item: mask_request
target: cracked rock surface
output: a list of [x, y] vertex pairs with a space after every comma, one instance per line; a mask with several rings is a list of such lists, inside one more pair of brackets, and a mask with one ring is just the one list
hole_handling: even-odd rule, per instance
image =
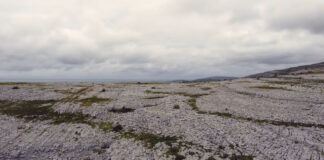
[[246, 160], [256, 159], [319, 160], [324, 160], [324, 82], [320, 79], [308, 78], [303, 74], [303, 78], [289, 77], [262, 79], [241, 79], [229, 81], [202, 83], [83, 83], [0, 83], [0, 159], [76, 159], [93, 160], [110, 159], [114, 160], [125, 159], [146, 159], [151, 160], [158, 159], [195, 160], [202, 159], [211, 160], [215, 159]]

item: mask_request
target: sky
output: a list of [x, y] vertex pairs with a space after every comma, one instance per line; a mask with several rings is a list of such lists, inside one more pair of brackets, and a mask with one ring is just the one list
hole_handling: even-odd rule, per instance
[[192, 79], [213, 76], [242, 76], [270, 70], [320, 62], [324, 60], [324, 0], [246, 0], [242, 1], [232, 0], [138, 0], [57, 0], [53, 1], [35, 0], [0, 0], [0, 79], [133, 79], [167, 80], [178, 79]]

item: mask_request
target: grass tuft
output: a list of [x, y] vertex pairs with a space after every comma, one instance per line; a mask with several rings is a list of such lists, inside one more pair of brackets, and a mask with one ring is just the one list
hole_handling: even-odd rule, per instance
[[209, 90], [213, 88], [208, 87], [203, 87], [199, 89], [204, 90]]
[[156, 96], [152, 97], [145, 97], [142, 99], [157, 99], [166, 98], [163, 96]]
[[212, 156], [211, 156], [206, 160], [217, 160]]
[[228, 159], [233, 160], [253, 160], [254, 158], [254, 156], [250, 155], [236, 155], [234, 154]]
[[93, 97], [82, 99], [78, 101], [81, 102], [81, 106], [87, 107], [91, 107], [93, 103], [94, 104], [97, 104], [105, 102], [108, 103], [106, 102], [110, 102], [113, 100], [104, 98], [98, 98], [97, 96], [93, 96]]
[[[144, 147], [146, 147], [152, 149], [154, 148], [156, 144], [160, 143], [164, 143], [169, 146], [168, 152], [164, 153], [168, 156], [174, 156], [176, 160], [181, 160], [185, 159], [185, 156], [179, 154], [181, 145], [183, 144], [176, 142], [178, 141], [178, 137], [170, 136], [163, 136], [152, 134], [153, 133], [141, 132], [137, 133], [128, 131], [129, 132], [123, 132], [121, 133], [121, 137], [130, 139], [132, 138], [136, 141], [141, 141], [144, 143]], [[173, 144], [178, 144], [174, 146]]]
[[182, 160], [186, 158], [185, 156], [179, 154], [180, 150], [180, 147], [178, 146], [174, 147], [170, 147], [166, 153], [166, 155], [171, 155], [175, 156], [175, 160]]
[[179, 105], [175, 105], [174, 104], [173, 109], [180, 109], [180, 106]]
[[17, 86], [15, 86], [11, 88], [14, 90], [21, 89]]
[[289, 90], [283, 87], [277, 87], [266, 85], [262, 85], [260, 86], [254, 86], [249, 88], [253, 88], [262, 89], [271, 90]]
[[113, 126], [111, 122], [99, 122], [98, 126], [99, 128], [100, 129], [106, 133], [113, 130]]
[[99, 155], [100, 155], [106, 152], [106, 150], [104, 149], [93, 149], [93, 152]]
[[122, 135], [123, 138], [129, 138], [127, 139], [133, 138], [137, 141], [141, 141], [144, 142], [144, 146], [149, 148], [153, 148], [157, 143], [162, 143], [162, 142], [170, 146], [171, 144], [176, 142], [178, 139], [177, 137], [165, 136], [161, 136], [155, 135], [151, 133], [141, 132], [137, 133], [133, 132], [123, 132]]
[[133, 112], [136, 110], [131, 108], [121, 107], [123, 108], [117, 108], [119, 109], [113, 108], [108, 112], [119, 113], [124, 113]]
[[157, 104], [152, 105], [154, 104], [148, 104], [143, 106], [145, 108], [147, 108], [157, 106]]
[[194, 98], [200, 98], [198, 97], [209, 95], [207, 94], [194, 94], [183, 92], [170, 92], [160, 91], [156, 91], [146, 90], [145, 93], [152, 94], [165, 94], [174, 95], [178, 95]]
[[199, 111], [199, 109], [196, 103], [196, 98], [192, 98], [187, 101], [187, 102], [189, 106], [191, 106], [192, 109], [196, 111]]

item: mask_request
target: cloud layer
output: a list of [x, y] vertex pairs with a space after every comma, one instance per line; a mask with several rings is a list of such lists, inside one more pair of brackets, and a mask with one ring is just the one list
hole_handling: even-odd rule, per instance
[[68, 79], [74, 78], [95, 79], [163, 79], [193, 78], [218, 75], [242, 76], [262, 71], [324, 61], [324, 19], [320, 16], [324, 15], [324, 1], [312, 0], [292, 0], [282, 1], [248, 0], [240, 2], [232, 0], [206, 0], [202, 2], [194, 0], [158, 0], [154, 1], [146, 0], [130, 1], [122, 0], [118, 1], [106, 0], [58, 0], [53, 2], [38, 0], [0, 0], [0, 79], [14, 79], [39, 78], [49, 79], [53, 78]]

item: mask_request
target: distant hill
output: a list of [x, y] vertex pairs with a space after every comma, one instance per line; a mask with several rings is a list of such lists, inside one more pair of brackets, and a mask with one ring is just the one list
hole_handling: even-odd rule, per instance
[[212, 77], [202, 78], [194, 80], [174, 80], [173, 82], [189, 83], [192, 82], [204, 82], [219, 81], [230, 80], [237, 79], [237, 77], [233, 77], [219, 76], [214, 76]]
[[215, 76], [211, 77], [204, 78], [193, 80], [193, 82], [202, 82], [217, 81], [232, 80], [237, 79], [237, 77], [233, 77], [219, 76]]
[[324, 62], [320, 62], [322, 63], [319, 63], [308, 65], [301, 66], [295, 67], [279, 70], [275, 70], [262, 73], [254, 74], [246, 77], [249, 78], [269, 78], [276, 77], [282, 75], [296, 75], [307, 74], [324, 73]]

